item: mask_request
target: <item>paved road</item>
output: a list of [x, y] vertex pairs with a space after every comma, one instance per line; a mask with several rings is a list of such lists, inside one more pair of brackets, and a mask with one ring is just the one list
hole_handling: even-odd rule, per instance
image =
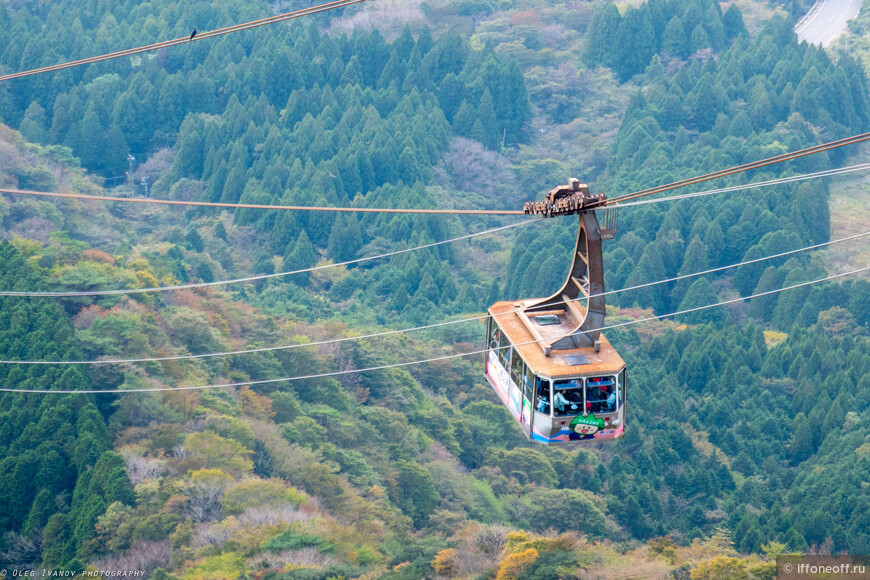
[[856, 17], [860, 10], [863, 0], [822, 0], [816, 3], [807, 15], [798, 22], [795, 31], [801, 41], [805, 40], [809, 43], [827, 46], [844, 32], [848, 21]]

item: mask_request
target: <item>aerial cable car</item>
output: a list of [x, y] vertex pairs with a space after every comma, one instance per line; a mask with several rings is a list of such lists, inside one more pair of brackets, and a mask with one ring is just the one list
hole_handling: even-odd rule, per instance
[[531, 441], [551, 444], [582, 440], [613, 440], [623, 437], [625, 429], [626, 364], [601, 331], [605, 317], [604, 279], [602, 239], [611, 239], [615, 233], [615, 209], [606, 209], [605, 228], [601, 228], [594, 209], [605, 209], [607, 200], [605, 195], [592, 196], [586, 185], [572, 178], [567, 185], [554, 188], [543, 202], [526, 202], [523, 213], [548, 217], [579, 214], [579, 226], [571, 270], [561, 290], [548, 298], [497, 302], [488, 309], [485, 377]]

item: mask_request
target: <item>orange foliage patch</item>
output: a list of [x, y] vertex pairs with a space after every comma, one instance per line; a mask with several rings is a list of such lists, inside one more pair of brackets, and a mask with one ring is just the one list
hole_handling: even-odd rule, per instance
[[525, 25], [540, 25], [540, 19], [537, 13], [533, 11], [521, 11], [512, 15], [509, 20], [509, 24], [512, 26]]
[[270, 420], [275, 414], [271, 407], [272, 401], [267, 397], [259, 395], [252, 390], [248, 386], [244, 386], [239, 393], [239, 400], [241, 408], [243, 414], [262, 420]]
[[95, 320], [98, 318], [105, 318], [109, 312], [97, 305], [91, 305], [84, 308], [74, 317], [73, 322], [75, 328], [79, 330], [90, 328]]
[[115, 261], [112, 256], [104, 251], [97, 249], [87, 249], [82, 252], [83, 259], [89, 261], [106, 263], [107, 264], [114, 265]]
[[653, 311], [650, 309], [642, 309], [638, 307], [632, 307], [630, 308], [624, 308], [620, 309], [619, 314], [630, 317], [634, 319], [637, 319], [649, 317], [653, 315]]
[[200, 297], [192, 290], [187, 289], [183, 290], [180, 290], [173, 292], [170, 300], [173, 305], [180, 306], [184, 306], [195, 309], [199, 309], [200, 305]]

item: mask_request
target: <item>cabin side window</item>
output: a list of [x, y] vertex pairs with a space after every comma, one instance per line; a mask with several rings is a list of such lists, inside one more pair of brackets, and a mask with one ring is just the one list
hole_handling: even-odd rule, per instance
[[581, 414], [583, 407], [583, 378], [573, 378], [575, 379], [559, 380], [553, 382], [553, 408], [555, 417], [574, 416]]
[[524, 360], [520, 357], [518, 353], [514, 353], [511, 362], [511, 378], [513, 382], [521, 391], [523, 387], [523, 376], [525, 373], [525, 365]]
[[540, 413], [550, 415], [550, 381], [536, 376], [535, 387], [535, 410]]
[[591, 377], [587, 379], [586, 388], [586, 405], [587, 411], [594, 414], [601, 413], [611, 413], [617, 410], [618, 391], [616, 377], [614, 376], [604, 376], [602, 377]]
[[510, 343], [502, 330], [494, 320], [490, 317], [490, 330], [488, 342], [488, 348], [494, 351], [500, 363], [505, 370], [510, 370], [510, 365], [511, 352]]
[[511, 344], [504, 332], [500, 328], [499, 330], [498, 344], [497, 357], [505, 371], [510, 369], [511, 352], [512, 350]]
[[488, 348], [493, 350], [498, 348], [500, 337], [502, 332], [499, 326], [495, 323], [491, 317], [488, 320], [489, 329], [489, 333]]

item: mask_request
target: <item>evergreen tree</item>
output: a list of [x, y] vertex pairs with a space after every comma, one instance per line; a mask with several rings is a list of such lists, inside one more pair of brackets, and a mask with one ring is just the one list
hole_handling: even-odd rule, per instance
[[74, 139], [71, 145], [77, 157], [81, 159], [82, 164], [87, 167], [92, 167], [98, 170], [102, 170], [104, 157], [104, 130], [95, 107], [91, 105], [80, 122], [76, 126], [76, 131]]
[[[751, 300], [748, 310], [748, 314], [760, 320], [770, 320], [773, 314], [778, 294], [758, 297]], [[764, 271], [756, 287], [752, 292], [753, 295], [771, 291], [781, 287], [781, 278], [779, 270], [772, 266], [768, 266]]]
[[186, 242], [188, 247], [195, 252], [200, 253], [204, 251], [205, 247], [204, 241], [202, 237], [196, 229], [197, 228], [191, 228], [188, 232], [185, 237]]
[[499, 128], [494, 109], [492, 96], [488, 88], [484, 92], [477, 109], [477, 117], [475, 124], [480, 123], [480, 136], [476, 136], [473, 128], [471, 137], [478, 140], [491, 149], [498, 149], [500, 142]]
[[24, 138], [31, 142], [35, 143], [46, 144], [48, 140], [48, 134], [46, 130], [46, 114], [44, 109], [35, 101], [30, 104], [25, 112], [24, 118], [19, 126], [19, 130]]
[[736, 4], [731, 4], [724, 14], [722, 20], [726, 39], [732, 40], [742, 35], [748, 37], [748, 32], [745, 26], [741, 11]]
[[418, 526], [425, 522], [427, 517], [434, 511], [441, 499], [427, 470], [414, 461], [401, 460], [396, 463], [396, 470], [389, 476], [388, 481], [390, 485], [391, 498]]
[[[701, 278], [692, 283], [679, 306], [680, 311], [701, 307], [717, 303], [719, 300], [713, 287], [709, 281], [705, 278]], [[726, 315], [721, 307], [714, 307], [679, 315], [678, 319], [689, 324], [700, 324], [711, 322], [717, 325], [721, 325], [726, 319]]]
[[[685, 253], [682, 265], [679, 270], [679, 274], [683, 275], [695, 273], [707, 270], [709, 266], [707, 258], [707, 249], [701, 241], [699, 237], [695, 236], [690, 243]], [[688, 289], [699, 278], [689, 278], [680, 281], [675, 285], [672, 294], [673, 301], [678, 304], [685, 295]]]
[[622, 22], [622, 18], [616, 6], [610, 1], [596, 6], [589, 24], [587, 36], [584, 43], [583, 53], [586, 60], [592, 65], [614, 66], [616, 62], [615, 55], [611, 49], [620, 37], [618, 32]]
[[618, 28], [614, 47], [615, 59], [613, 66], [617, 72], [621, 81], [625, 81], [637, 74], [641, 74], [647, 66], [656, 50], [655, 41], [655, 33], [647, 10], [639, 10], [630, 6]]
[[[295, 242], [288, 245], [285, 251], [283, 266], [284, 271], [292, 271], [310, 268], [316, 264], [317, 260], [317, 255], [313, 246], [309, 239], [305, 230], [302, 230]], [[292, 278], [295, 282], [303, 285], [309, 279], [307, 275], [297, 275]]]
[[813, 452], [813, 441], [812, 428], [806, 416], [802, 413], [798, 413], [794, 420], [792, 441], [789, 447], [789, 453], [792, 459], [795, 463], [799, 463], [808, 458]]
[[700, 82], [693, 104], [693, 119], [698, 128], [702, 131], [706, 131], [712, 128], [716, 118], [718, 110], [713, 88], [712, 81], [709, 75], [705, 75]]
[[327, 254], [333, 258], [336, 262], [342, 262], [351, 260], [357, 257], [359, 249], [362, 247], [362, 236], [358, 220], [354, 214], [349, 214], [349, 217], [344, 218], [341, 213], [337, 213], [329, 239]]
[[477, 114], [474, 108], [466, 102], [464, 99], [461, 105], [453, 120], [453, 127], [455, 132], [460, 135], [466, 136], [470, 136], [472, 128], [477, 120]]
[[661, 53], [664, 55], [681, 58], [687, 57], [688, 45], [686, 34], [681, 19], [675, 15], [668, 23], [662, 37]]

